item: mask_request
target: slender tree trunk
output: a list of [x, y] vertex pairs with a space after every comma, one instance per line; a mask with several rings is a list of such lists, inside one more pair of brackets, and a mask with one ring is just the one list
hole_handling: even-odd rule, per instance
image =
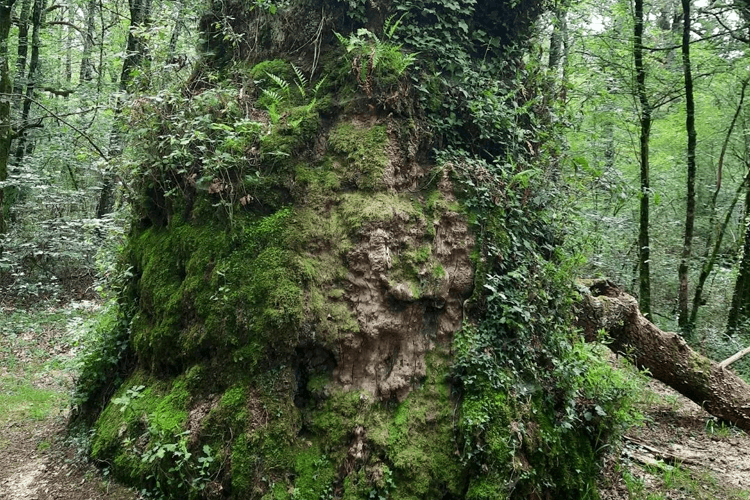
[[[131, 89], [133, 72], [143, 61], [146, 57], [146, 43], [138, 37], [137, 33], [138, 27], [147, 26], [150, 22], [150, 11], [151, 5], [150, 0], [129, 0], [129, 4], [131, 19], [126, 48], [126, 53], [121, 72], [119, 86], [122, 93]], [[111, 211], [114, 205], [114, 190], [115, 178], [114, 173], [109, 169], [103, 173], [103, 180], [99, 198], [96, 209], [96, 218], [102, 218]], [[118, 132], [119, 120], [123, 105], [122, 98], [119, 98], [115, 110], [115, 122], [110, 133], [109, 156], [112, 160], [122, 153], [122, 142]]]
[[173, 64], [177, 62], [177, 46], [182, 29], [185, 5], [183, 0], [177, 0], [177, 10], [175, 16], [175, 20], [169, 43], [167, 61]]
[[678, 305], [678, 325], [684, 333], [690, 334], [691, 325], [689, 319], [688, 281], [689, 263], [691, 257], [692, 241], [694, 232], [695, 210], [696, 145], [697, 141], [697, 135], [695, 127], [695, 105], [693, 87], [692, 71], [690, 57], [691, 11], [691, 0], [682, 0], [683, 16], [682, 57], [686, 98], [686, 129], [688, 138], [687, 149], [687, 187], [686, 216], [683, 246], [678, 274], [679, 282]]
[[649, 145], [652, 116], [651, 118], [652, 109], [648, 97], [646, 86], [646, 75], [643, 57], [643, 42], [644, 20], [643, 0], [635, 0], [634, 39], [633, 53], [635, 62], [637, 91], [640, 107], [640, 186], [641, 190], [640, 203], [639, 248], [639, 297], [641, 310], [646, 318], [651, 318], [650, 257], [649, 214], [650, 181], [649, 162]]
[[[65, 49], [66, 47], [65, 56], [65, 80], [69, 87], [72, 82], [72, 44], [73, 38], [70, 26], [65, 26]], [[70, 3], [65, 11], [68, 17], [67, 22], [74, 25], [75, 17], [74, 12], [75, 14], [74, 6]]]
[[22, 129], [18, 137], [13, 163], [15, 165], [20, 165], [27, 150], [27, 135], [23, 128], [28, 124], [32, 104], [34, 97], [36, 86], [36, 82], [39, 65], [39, 56], [41, 41], [40, 34], [45, 6], [45, 0], [35, 0], [32, 18], [33, 29], [31, 57], [29, 61], [29, 69], [26, 81], [25, 99], [24, 99], [21, 118], [21, 123]]
[[[695, 291], [689, 322], [689, 329], [693, 329], [696, 323], [698, 311], [702, 301], [702, 293], [707, 279], [712, 271], [719, 253], [723, 239], [730, 222], [735, 207], [750, 175], [749, 168], [742, 183], [738, 186], [736, 194], [725, 216], [724, 222], [716, 234], [716, 240], [713, 244], [713, 250], [711, 250], [712, 238], [709, 236], [701, 270]], [[746, 78], [742, 82], [739, 102], [724, 139], [717, 166], [716, 184], [711, 203], [711, 214], [709, 222], [709, 228], [713, 228], [715, 224], [717, 199], [721, 189], [724, 161], [730, 140], [743, 107], [747, 87], [750, 80]]]
[[550, 44], [548, 66], [552, 71], [557, 71], [564, 56], [563, 45], [567, 30], [567, 7], [563, 6], [559, 6], [553, 10], [554, 22], [553, 30], [550, 39]]
[[0, 95], [5, 98], [0, 99], [0, 234], [7, 233], [7, 213], [5, 203], [5, 188], [3, 184], [8, 179], [8, 163], [12, 138], [10, 94], [12, 90], [12, 86], [8, 61], [8, 46], [11, 24], [12, 9], [14, 0], [0, 0]]
[[26, 67], [28, 52], [29, 39], [28, 39], [32, 0], [23, 0], [18, 22], [18, 40], [16, 64], [16, 72], [13, 85], [13, 101], [16, 108], [20, 107], [22, 101], [21, 98], [26, 80]]
[[86, 24], [85, 31], [83, 35], [83, 44], [80, 69], [79, 78], [79, 82], [88, 82], [92, 80], [93, 76], [93, 67], [91, 59], [92, 51], [94, 43], [95, 23], [95, 17], [97, 4], [97, 0], [89, 0], [87, 4], [86, 19]]
[[577, 310], [578, 323], [588, 341], [596, 340], [598, 330], [603, 329], [609, 334], [611, 341], [608, 345], [615, 353], [625, 355], [639, 368], [648, 370], [653, 377], [663, 382], [693, 401], [714, 416], [733, 423], [746, 431], [750, 431], [750, 385], [728, 369], [693, 351], [678, 334], [661, 331], [641, 314], [636, 300], [605, 279], [581, 283], [579, 289], [582, 297]]
[[733, 332], [742, 327], [750, 318], [750, 275], [750, 183], [746, 184], [745, 209], [745, 215], [744, 219], [745, 225], [743, 250], [742, 251], [738, 274], [736, 279], [729, 313], [727, 323], [727, 332]]
[[703, 290], [707, 279], [712, 271], [717, 259], [726, 230], [730, 224], [734, 210], [743, 189], [748, 181], [749, 170], [740, 186], [738, 186], [737, 192], [725, 215], [723, 223], [717, 234], [713, 247], [709, 255], [709, 247], [707, 250], [696, 287], [688, 325], [687, 331], [692, 331], [696, 323], [698, 310], [701, 304]]

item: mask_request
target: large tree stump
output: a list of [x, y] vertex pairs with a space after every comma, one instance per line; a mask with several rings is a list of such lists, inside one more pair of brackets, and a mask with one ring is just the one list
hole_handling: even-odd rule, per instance
[[731, 422], [746, 431], [750, 431], [750, 385], [728, 369], [692, 350], [679, 334], [662, 331], [641, 314], [636, 299], [625, 293], [608, 280], [579, 281], [578, 288], [582, 296], [577, 311], [577, 321], [588, 341], [598, 340], [598, 333], [602, 328], [611, 338], [610, 347], [614, 352], [625, 356], [641, 369], [647, 369], [651, 376], [668, 385], [718, 418]]

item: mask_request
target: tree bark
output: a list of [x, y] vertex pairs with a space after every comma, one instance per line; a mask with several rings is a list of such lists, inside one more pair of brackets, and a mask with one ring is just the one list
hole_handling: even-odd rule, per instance
[[36, 88], [36, 81], [38, 77], [39, 58], [41, 43], [41, 37], [40, 33], [43, 22], [46, 0], [34, 0], [34, 4], [32, 16], [33, 31], [32, 36], [31, 56], [29, 63], [28, 76], [26, 80], [25, 98], [23, 104], [20, 123], [21, 123], [21, 131], [18, 136], [18, 140], [13, 162], [14, 165], [20, 165], [23, 160], [26, 153], [30, 151], [32, 144], [27, 141], [26, 127], [29, 121], [30, 114]]
[[18, 41], [16, 63], [16, 72], [13, 87], [13, 98], [14, 106], [17, 107], [21, 104], [21, 97], [26, 78], [26, 65], [29, 41], [28, 37], [32, 0], [23, 0], [18, 22]]
[[[134, 70], [140, 66], [147, 55], [147, 43], [138, 36], [138, 28], [150, 25], [150, 18], [151, 0], [129, 0], [130, 17], [130, 26], [126, 46], [126, 52], [120, 76], [119, 87], [122, 93], [131, 90]], [[103, 172], [103, 179], [95, 214], [97, 219], [101, 219], [113, 210], [114, 200], [115, 174], [110, 168]], [[119, 96], [115, 109], [115, 122], [110, 132], [109, 147], [109, 158], [114, 159], [122, 153], [122, 142], [118, 132], [119, 120], [122, 111], [123, 101]]]
[[[705, 283], [714, 266], [721, 247], [722, 242], [740, 195], [748, 181], [749, 169], [745, 175], [743, 181], [738, 187], [734, 198], [727, 211], [723, 224], [716, 233], [716, 240], [713, 244], [713, 248], [711, 252], [712, 236], [710, 232], [707, 243], [702, 266], [695, 292], [689, 323], [689, 328], [693, 329], [697, 319], [698, 310], [702, 301], [702, 294]], [[723, 167], [727, 149], [738, 119], [743, 107], [747, 87], [750, 79], [746, 78], [742, 81], [739, 102], [724, 138], [717, 165], [716, 184], [711, 201], [711, 213], [708, 228], [715, 228], [717, 199], [722, 185]]]
[[[12, 87], [8, 62], [8, 41], [11, 25], [12, 9], [14, 0], [1, 0], [0, 5], [0, 183], [3, 183], [7, 180], [8, 172], [8, 163], [12, 138], [11, 115], [10, 95]], [[7, 222], [5, 200], [5, 187], [0, 184], [0, 235], [7, 231]]]
[[93, 76], [93, 65], [91, 59], [94, 42], [95, 28], [95, 17], [97, 5], [96, 0], [89, 0], [87, 4], [86, 23], [85, 33], [83, 35], [83, 46], [81, 58], [79, 78], [79, 82], [88, 82], [92, 80]]
[[745, 223], [744, 240], [742, 255], [739, 265], [739, 271], [736, 279], [729, 313], [727, 323], [727, 331], [731, 333], [744, 325], [750, 318], [750, 275], [750, 184], [746, 184], [745, 209], [745, 215], [744, 219]]
[[555, 8], [553, 12], [554, 20], [554, 24], [550, 40], [550, 44], [548, 64], [549, 69], [556, 73], [564, 56], [563, 47], [564, 40], [567, 32], [567, 7], [562, 5]]
[[695, 191], [697, 134], [695, 127], [695, 107], [691, 61], [690, 56], [691, 14], [691, 0], [682, 0], [683, 16], [682, 57], [686, 98], [686, 129], [688, 138], [687, 149], [687, 186], [686, 217], [683, 246], [678, 273], [679, 282], [678, 303], [678, 324], [682, 331], [687, 333], [691, 330], [689, 321], [688, 276], [694, 230], [696, 197]]
[[731, 422], [746, 431], [750, 431], [750, 385], [732, 372], [691, 349], [679, 334], [662, 331], [640, 313], [637, 301], [607, 280], [592, 280], [578, 284], [582, 297], [577, 310], [578, 324], [583, 330], [587, 341], [596, 341], [598, 331], [602, 329], [608, 333], [612, 341], [609, 345], [613, 352], [627, 356], [639, 369], [647, 369], [653, 377], [668, 385], [718, 418]]
[[646, 86], [646, 74], [643, 55], [644, 9], [643, 0], [635, 0], [634, 39], [633, 51], [635, 64], [637, 92], [640, 108], [640, 186], [641, 190], [640, 203], [639, 238], [639, 295], [641, 312], [648, 318], [652, 318], [651, 305], [650, 270], [649, 204], [650, 188], [649, 144], [652, 118], [652, 108], [648, 96]]

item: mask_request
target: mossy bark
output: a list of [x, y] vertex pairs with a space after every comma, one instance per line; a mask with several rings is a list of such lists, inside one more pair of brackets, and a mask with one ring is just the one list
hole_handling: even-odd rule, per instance
[[[10, 93], [12, 88], [8, 62], [8, 47], [11, 24], [12, 8], [15, 0], [3, 0], [0, 4], [0, 92], [3, 96], [0, 100], [0, 183], [4, 183], [8, 177], [8, 165], [13, 134], [11, 123], [11, 98]], [[0, 185], [0, 234], [6, 233], [7, 229], [8, 212], [5, 199], [6, 187]]]
[[[548, 310], [568, 303], [551, 279], [553, 237], [546, 231], [522, 171], [488, 171], [498, 164], [479, 157], [437, 162], [432, 148], [439, 143], [413, 82], [423, 77], [436, 87], [434, 71], [407, 73], [385, 66], [375, 71], [371, 47], [355, 58], [336, 40], [332, 30], [348, 35], [366, 27], [379, 35], [391, 2], [365, 2], [366, 24], [348, 15], [343, 2], [300, 1], [275, 13], [248, 2], [215, 2], [203, 21], [205, 58], [186, 86], [182, 100], [134, 111], [153, 121], [140, 173], [132, 189], [142, 197], [133, 205], [136, 216], [123, 257], [126, 278], [120, 300], [134, 308], [127, 328], [139, 367], [104, 409], [92, 441], [97, 459], [110, 461], [117, 476], [172, 496], [196, 484], [195, 496], [244, 499], [519, 498], [539, 493], [581, 498], [596, 479], [599, 450], [616, 426], [591, 415], [614, 376], [572, 335], [567, 314]], [[505, 41], [524, 35], [542, 2], [477, 2], [464, 21]], [[493, 308], [509, 313], [493, 325], [482, 324], [488, 288], [474, 283], [477, 265], [509, 288], [494, 291]], [[519, 169], [540, 155], [540, 146], [533, 137], [517, 145]], [[487, 146], [508, 156], [511, 146], [477, 133], [471, 146], [485, 155]], [[523, 367], [516, 369], [503, 352], [504, 347], [529, 349]], [[466, 52], [483, 64], [489, 48], [471, 45]], [[621, 400], [610, 397], [599, 410], [617, 412]], [[153, 402], [154, 393], [173, 403], [167, 410]], [[428, 22], [425, 10], [418, 11], [413, 23]], [[518, 132], [497, 126], [509, 141]], [[218, 77], [231, 79], [231, 85], [211, 84]], [[498, 16], [515, 22], [495, 27]], [[390, 54], [397, 59], [402, 48], [392, 45]], [[468, 119], [465, 128], [476, 133], [477, 125]], [[176, 426], [162, 425], [168, 412]]]

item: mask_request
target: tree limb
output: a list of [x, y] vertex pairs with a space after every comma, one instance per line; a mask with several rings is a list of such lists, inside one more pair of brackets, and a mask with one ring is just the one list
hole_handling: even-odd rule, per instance
[[85, 35], [82, 29], [74, 24], [66, 21], [48, 21], [45, 23], [47, 26], [56, 25], [60, 25], [67, 26], [77, 31], [83, 35], [85, 36]]
[[[26, 97], [27, 99], [35, 104], [45, 111], [52, 117], [60, 121], [71, 128], [88, 142], [104, 161], [109, 161], [108, 157], [100, 147], [95, 143], [91, 137], [74, 125], [66, 120], [58, 114], [52, 111], [38, 101], [32, 98]], [[0, 95], [11, 97], [15, 95], [11, 93], [1, 93]]]

